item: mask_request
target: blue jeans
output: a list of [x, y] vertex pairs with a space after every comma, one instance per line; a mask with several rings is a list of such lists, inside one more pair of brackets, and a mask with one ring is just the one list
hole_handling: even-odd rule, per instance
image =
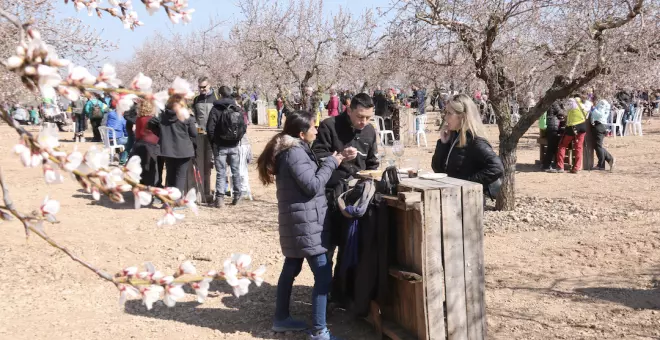
[[[326, 319], [327, 297], [330, 289], [332, 276], [332, 263], [327, 253], [308, 257], [306, 259], [314, 275], [315, 280], [312, 295], [312, 320], [314, 330], [318, 331], [327, 328]], [[293, 285], [295, 279], [301, 271], [304, 258], [290, 258], [286, 257], [278, 282], [276, 303], [275, 320], [278, 321], [284, 320], [290, 317], [289, 311], [290, 301]]]
[[126, 163], [128, 159], [128, 151], [126, 146], [127, 146], [128, 141], [128, 137], [120, 137], [116, 139], [118, 145], [124, 145], [124, 151], [119, 154], [120, 158], [120, 163]]
[[282, 120], [283, 110], [278, 110], [277, 123], [277, 127], [280, 128], [282, 124], [281, 125]]
[[228, 164], [232, 174], [232, 183], [234, 195], [235, 197], [241, 194], [241, 180], [239, 170], [240, 163], [239, 160], [239, 146], [234, 147], [216, 147], [214, 151], [216, 174], [216, 197], [220, 197], [225, 195], [227, 184], [226, 170]]

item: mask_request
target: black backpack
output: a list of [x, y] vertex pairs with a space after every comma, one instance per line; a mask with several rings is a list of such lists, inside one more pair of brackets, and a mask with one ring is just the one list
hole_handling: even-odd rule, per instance
[[230, 141], [241, 141], [247, 130], [247, 126], [240, 108], [235, 105], [230, 105], [224, 110], [220, 112], [217, 128], [217, 132], [216, 134], [220, 139]]

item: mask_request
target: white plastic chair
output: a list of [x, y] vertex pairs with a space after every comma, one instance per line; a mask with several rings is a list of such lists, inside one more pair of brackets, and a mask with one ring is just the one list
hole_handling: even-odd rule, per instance
[[110, 153], [110, 161], [113, 162], [115, 154], [115, 149], [119, 149], [119, 152], [123, 152], [125, 147], [117, 143], [116, 132], [114, 129], [106, 126], [100, 126], [99, 129], [104, 147], [104, 148], [109, 149]]
[[643, 135], [642, 130], [642, 118], [643, 108], [639, 106], [635, 109], [632, 120], [627, 122], [624, 133], [624, 136], [628, 136], [631, 129], [632, 129], [632, 135], [637, 135], [641, 136]]
[[[254, 200], [251, 193], [251, 189], [249, 183], [248, 158], [251, 154], [251, 146], [246, 136], [241, 142], [239, 146], [239, 175], [241, 178], [241, 192], [243, 197], [247, 197], [250, 201]], [[229, 191], [233, 193], [232, 180], [232, 176], [230, 167], [227, 167], [228, 171], [227, 175], [228, 181], [228, 185]]]
[[607, 124], [608, 128], [612, 131], [614, 139], [617, 135], [617, 131], [616, 128], [618, 127], [622, 137], [623, 135], [623, 129], [622, 122], [623, 116], [625, 111], [623, 109], [620, 109], [616, 110], [616, 119], [613, 121]]
[[415, 121], [416, 131], [414, 132], [418, 148], [420, 145], [420, 136], [424, 137], [423, 138], [425, 147], [428, 147], [427, 138], [425, 132], [427, 120], [427, 115], [420, 115], [416, 117], [415, 116]]
[[383, 118], [379, 116], [373, 116], [373, 119], [376, 123], [376, 129], [380, 137], [380, 143], [383, 147], [385, 145], [387, 136], [391, 136], [391, 139], [393, 142], [394, 138], [394, 134], [392, 130], [386, 130], [385, 126], [385, 122]]

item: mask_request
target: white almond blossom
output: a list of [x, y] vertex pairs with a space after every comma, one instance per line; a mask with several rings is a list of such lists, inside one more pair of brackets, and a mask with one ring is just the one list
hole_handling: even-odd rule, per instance
[[146, 6], [146, 8], [149, 14], [152, 15], [160, 10], [161, 1], [159, 0], [146, 0], [145, 4]]
[[172, 211], [168, 211], [161, 220], [160, 219], [157, 223], [158, 226], [170, 225], [174, 225], [175, 224], [177, 220], [181, 220], [185, 218], [185, 215], [176, 213]]
[[184, 261], [179, 267], [178, 274], [181, 275], [187, 274], [194, 275], [196, 274], [196, 269], [192, 263], [193, 262], [188, 261]]
[[250, 256], [246, 254], [232, 254], [231, 261], [235, 263], [239, 271], [242, 271], [247, 269], [250, 265], [252, 260]]
[[122, 81], [116, 78], [117, 76], [116, 70], [114, 66], [110, 64], [105, 64], [96, 80], [103, 84], [98, 84], [101, 88], [105, 83], [111, 87], [115, 88], [121, 85]]
[[197, 195], [196, 189], [192, 188], [186, 195], [183, 202], [195, 215], [198, 215], [198, 207], [196, 203]]
[[266, 267], [263, 265], [256, 270], [251, 273], [250, 272], [250, 276], [255, 283], [257, 287], [260, 287], [263, 282], [264, 282], [263, 275], [264, 275], [266, 271]]
[[83, 160], [83, 156], [81, 152], [74, 150], [74, 151], [67, 155], [65, 160], [64, 169], [70, 172], [71, 172], [77, 169], [81, 164]]
[[191, 284], [192, 287], [195, 291], [197, 297], [197, 301], [200, 303], [204, 303], [205, 301], [208, 296], [208, 292], [210, 285], [211, 279], [209, 278], [204, 278], [203, 280], [199, 282], [195, 282]]
[[249, 290], [249, 286], [252, 282], [250, 280], [246, 278], [242, 278], [237, 281], [236, 285], [232, 285], [233, 290], [234, 294], [237, 298], [239, 297], [247, 294]]
[[126, 174], [129, 178], [137, 182], [139, 182], [141, 178], [142, 168], [141, 164], [141, 160], [139, 156], [132, 156], [126, 164], [124, 168], [125, 168]]
[[143, 302], [147, 309], [147, 310], [151, 310], [154, 302], [158, 301], [160, 299], [160, 295], [164, 290], [163, 286], [157, 285], [151, 285], [146, 287], [142, 287], [140, 291], [143, 298]]
[[14, 153], [20, 157], [21, 161], [25, 167], [31, 167], [32, 165], [32, 153], [30, 149], [25, 144], [19, 143], [14, 146], [13, 151]]
[[168, 307], [174, 307], [176, 304], [176, 302], [185, 297], [185, 293], [182, 287], [182, 285], [178, 284], [171, 284], [166, 286], [165, 291], [164, 299], [163, 300], [164, 304]]
[[55, 222], [56, 220], [55, 215], [59, 212], [60, 208], [60, 204], [58, 201], [49, 199], [49, 198], [50, 197], [46, 196], [40, 208], [41, 215], [49, 221], [51, 222]]
[[124, 305], [126, 300], [130, 298], [135, 298], [140, 296], [140, 292], [134, 287], [133, 286], [120, 284], [118, 288], [120, 292], [120, 305]]
[[49, 164], [44, 164], [42, 168], [45, 182], [48, 184], [58, 184], [63, 182], [64, 178], [60, 172], [55, 169]]
[[139, 209], [142, 206], [148, 206], [152, 201], [152, 195], [150, 192], [144, 191], [138, 189], [134, 189], [134, 193], [135, 209]]
[[153, 82], [151, 78], [144, 75], [144, 74], [140, 72], [132, 81], [130, 85], [130, 88], [137, 91], [143, 91], [150, 90]]

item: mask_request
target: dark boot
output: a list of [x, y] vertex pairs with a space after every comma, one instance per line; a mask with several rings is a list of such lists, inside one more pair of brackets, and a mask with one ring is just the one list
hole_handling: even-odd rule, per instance
[[224, 199], [224, 195], [222, 196], [217, 196], [214, 203], [214, 207], [219, 209], [224, 207], [225, 204]]
[[242, 195], [241, 194], [237, 194], [235, 195], [234, 196], [232, 201], [232, 205], [237, 205], [240, 201], [242, 199]]

